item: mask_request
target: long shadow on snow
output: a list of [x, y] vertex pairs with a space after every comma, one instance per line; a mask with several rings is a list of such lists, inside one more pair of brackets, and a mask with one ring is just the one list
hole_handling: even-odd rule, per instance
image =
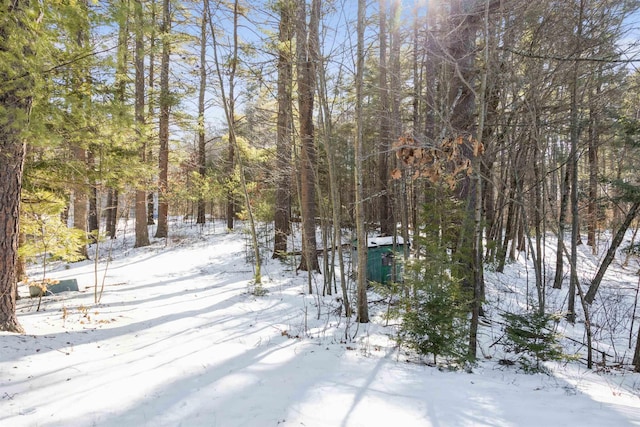
[[[395, 410], [387, 419], [393, 420], [395, 412], [417, 407], [422, 409], [425, 415], [403, 425], [408, 427], [430, 425], [434, 427], [471, 425], [480, 426], [517, 425], [525, 418], [530, 425], [535, 425], [535, 420], [553, 420], [553, 412], [535, 401], [535, 393], [526, 394], [534, 398], [523, 404], [516, 393], [506, 399], [488, 402], [482, 388], [474, 389], [472, 384], [457, 396], [441, 396], [438, 383], [452, 379], [446, 375], [467, 375], [458, 373], [444, 373], [430, 376], [427, 368], [412, 365], [409, 373], [399, 379], [392, 390], [386, 390], [376, 381], [381, 372], [388, 376], [399, 370], [398, 363], [388, 356], [376, 359], [364, 359], [349, 368], [357, 369], [357, 365], [365, 364], [367, 369], [362, 369], [345, 379], [340, 364], [347, 363], [341, 357], [329, 364], [321, 348], [308, 341], [293, 341], [280, 337], [266, 346], [250, 348], [240, 355], [155, 388], [144, 398], [115, 414], [98, 416], [94, 422], [103, 427], [129, 425], [161, 427], [183, 425], [193, 427], [218, 425], [228, 427], [238, 426], [301, 425], [313, 426], [334, 425], [324, 423], [325, 414], [314, 411], [304, 405], [317, 403], [322, 392], [330, 394], [332, 390], [339, 391], [352, 401], [345, 408], [325, 407], [326, 411], [338, 412], [341, 427], [364, 425], [363, 414], [356, 413], [359, 405], [365, 403], [371, 409], [369, 399], [384, 400], [391, 403]], [[600, 407], [601, 418], [588, 425], [597, 426], [606, 418], [608, 425], [625, 425], [626, 420], [613, 409]], [[275, 365], [264, 360], [289, 345], [300, 347], [294, 358]], [[571, 397], [583, 399], [585, 408], [600, 405], [585, 395]], [[239, 378], [245, 382], [231, 390], [227, 387]], [[470, 381], [482, 379], [469, 375]], [[459, 399], [458, 404], [443, 406]], [[562, 385], [558, 383], [558, 391], [562, 393]]]
[[[106, 308], [133, 306], [144, 304], [149, 302], [172, 298], [178, 296], [192, 294], [203, 294], [210, 290], [232, 283], [231, 279], [224, 282], [219, 282], [203, 288], [198, 288], [188, 287], [171, 293], [154, 295], [147, 298], [140, 298], [134, 299], [124, 298], [119, 301], [100, 303], [96, 306], [90, 308], [98, 310]], [[155, 282], [143, 285], [133, 286], [121, 285], [116, 289], [119, 294], [126, 294], [141, 289], [151, 290], [159, 287], [166, 288], [167, 285], [174, 285], [186, 281], [194, 279], [202, 279], [207, 277], [199, 273], [196, 273], [186, 277], [183, 276], [159, 282]], [[66, 310], [72, 310], [80, 306], [86, 306], [88, 302], [80, 301], [74, 304], [78, 296], [82, 297], [93, 296], [93, 288], [78, 292], [59, 294], [58, 298], [64, 298]], [[34, 310], [28, 311], [19, 311], [26, 309], [25, 305], [29, 304], [34, 307], [38, 299], [33, 299], [26, 299], [23, 304], [19, 309], [18, 317], [23, 317], [40, 315], [43, 314]], [[109, 288], [107, 284], [103, 297], [103, 301], [109, 298]], [[47, 308], [47, 297], [44, 297], [42, 305], [45, 312]], [[232, 289], [224, 292], [232, 292], [236, 289]], [[89, 304], [93, 304], [92, 300]]]
[[[37, 340], [45, 337], [49, 339], [43, 342], [43, 347], [38, 354], [42, 354], [48, 351], [57, 351], [63, 348], [97, 342], [92, 333], [98, 332], [101, 340], [105, 340], [122, 335], [138, 332], [167, 323], [208, 313], [228, 307], [238, 302], [242, 301], [243, 295], [236, 295], [234, 290], [224, 291], [233, 294], [230, 298], [200, 309], [163, 315], [155, 318], [147, 319], [125, 325], [107, 328], [72, 331], [39, 335], [9, 335], [3, 337], [3, 343], [12, 344], [15, 348], [26, 347], [22, 343], [29, 339]], [[25, 351], [19, 351], [11, 353], [7, 352], [0, 353], [0, 363], [15, 360], [29, 354]], [[229, 280], [206, 288], [211, 289], [222, 287], [237, 282], [237, 280]], [[167, 298], [174, 295], [181, 295], [183, 291], [170, 294], [160, 295], [157, 299]], [[138, 299], [137, 304], [143, 304]], [[204, 292], [202, 289], [196, 292]]]

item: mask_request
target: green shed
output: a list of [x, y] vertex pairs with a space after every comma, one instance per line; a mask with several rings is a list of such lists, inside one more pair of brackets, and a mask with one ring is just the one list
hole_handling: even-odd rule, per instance
[[[402, 280], [402, 269], [400, 265], [394, 261], [394, 237], [379, 237], [375, 238], [369, 238], [367, 248], [367, 280], [384, 284], [394, 281], [399, 282]], [[404, 248], [404, 240], [399, 236], [395, 238], [395, 252], [402, 252]], [[357, 259], [356, 251], [358, 243], [354, 241], [354, 259]]]

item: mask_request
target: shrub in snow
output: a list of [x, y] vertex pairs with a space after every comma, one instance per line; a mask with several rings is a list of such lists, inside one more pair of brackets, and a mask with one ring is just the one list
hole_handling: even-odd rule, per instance
[[545, 370], [541, 363], [543, 361], [556, 360], [565, 360], [569, 357], [563, 352], [559, 341], [560, 335], [554, 331], [551, 325], [559, 320], [560, 314], [543, 314], [537, 311], [518, 314], [510, 313], [503, 314], [506, 324], [504, 342], [505, 350], [521, 356], [518, 361], [523, 369], [528, 372], [544, 372]]

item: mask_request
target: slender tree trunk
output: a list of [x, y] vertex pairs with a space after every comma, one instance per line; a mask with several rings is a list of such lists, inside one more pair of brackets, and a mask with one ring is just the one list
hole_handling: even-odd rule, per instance
[[[204, 116], [205, 110], [205, 98], [207, 78], [207, 72], [206, 68], [207, 64], [206, 58], [207, 36], [208, 8], [203, 6], [202, 15], [200, 41], [200, 78], [199, 87], [198, 110], [198, 171], [200, 178], [204, 181], [206, 174], [206, 153], [205, 130], [205, 120]], [[197, 208], [197, 224], [206, 224], [206, 206], [204, 194], [200, 194], [198, 199]]]
[[[579, 70], [578, 61], [575, 61], [573, 67], [573, 74], [571, 84], [571, 142], [571, 148], [569, 161], [571, 168], [571, 198], [572, 228], [570, 262], [570, 282], [568, 298], [567, 321], [574, 323], [576, 318], [575, 307], [575, 298], [578, 284], [577, 265], [577, 247], [580, 239], [579, 232], [578, 185], [578, 151], [577, 146], [579, 137], [578, 96], [578, 82]], [[580, 0], [576, 39], [577, 41], [576, 50], [578, 56], [581, 52], [581, 41], [583, 24], [584, 0]]]
[[277, 83], [278, 99], [276, 150], [276, 193], [274, 223], [275, 233], [273, 258], [283, 258], [287, 251], [287, 239], [291, 232], [291, 172], [292, 116], [292, 84], [293, 80], [292, 53], [291, 49], [293, 37], [293, 21], [294, 5], [293, 0], [288, 0], [279, 3], [280, 12], [278, 61], [278, 79]]
[[[84, 176], [83, 172], [80, 172], [75, 183], [73, 203], [73, 224], [74, 228], [81, 231], [85, 239], [87, 234], [88, 226], [88, 190], [86, 182], [86, 176]], [[81, 165], [86, 165], [87, 161], [87, 154], [85, 149], [75, 144], [72, 148], [74, 159]], [[88, 257], [87, 247], [84, 243], [80, 250], [80, 252], [85, 259], [89, 258]]]
[[543, 212], [544, 208], [543, 199], [543, 194], [544, 188], [542, 184], [543, 180], [540, 169], [540, 164], [544, 164], [542, 159], [543, 155], [538, 145], [539, 141], [538, 128], [538, 118], [536, 118], [536, 133], [533, 154], [534, 189], [533, 202], [533, 218], [535, 238], [535, 251], [533, 251], [534, 268], [538, 298], [538, 312], [543, 315], [546, 309], [545, 294], [545, 284], [543, 278], [543, 250], [542, 246], [543, 232]]
[[[149, 36], [149, 47], [148, 88], [147, 103], [148, 115], [147, 123], [153, 123], [155, 119], [156, 94], [155, 89], [155, 66], [156, 62], [155, 57], [156, 48], [157, 10], [157, 0], [151, 0], [149, 5], [151, 26], [151, 32]], [[155, 201], [154, 192], [152, 191], [147, 194], [147, 225], [155, 225], [154, 210], [155, 212]], [[146, 159], [147, 163], [152, 163], [153, 155], [153, 149], [152, 138], [149, 138], [149, 143], [147, 149]]]
[[589, 163], [589, 180], [588, 221], [587, 243], [592, 249], [594, 256], [597, 252], [596, 241], [596, 235], [598, 220], [598, 160], [598, 151], [600, 135], [600, 110], [598, 103], [600, 98], [601, 88], [600, 80], [601, 72], [597, 73], [596, 93], [591, 95], [590, 106], [588, 161]]
[[636, 344], [634, 352], [633, 361], [632, 361], [634, 368], [634, 372], [640, 373], [640, 328], [638, 328], [638, 331], [636, 340]]
[[[227, 171], [228, 177], [232, 176], [234, 172], [236, 163], [236, 149], [237, 143], [235, 139], [236, 135], [235, 130], [236, 123], [235, 112], [235, 77], [237, 69], [238, 57], [237, 14], [238, 1], [234, 1], [234, 23], [232, 49], [233, 51], [228, 72], [228, 85], [229, 89], [225, 106], [228, 110], [229, 140], [227, 158]], [[230, 230], [234, 228], [235, 213], [236, 209], [235, 202], [235, 189], [228, 187], [227, 192], [226, 212], [227, 220], [227, 228]]]
[[[117, 59], [115, 74], [115, 100], [117, 104], [117, 112], [116, 116], [120, 122], [124, 122], [127, 78], [127, 67], [129, 52], [128, 44], [130, 7], [129, 0], [119, 0], [118, 27], [118, 36]], [[112, 239], [116, 239], [116, 234], [118, 218], [118, 205], [119, 191], [115, 186], [108, 189], [107, 198], [107, 223], [106, 227], [107, 235]]]
[[363, 128], [364, 124], [362, 116], [364, 65], [364, 41], [366, 0], [358, 0], [356, 76], [356, 112], [357, 122], [355, 142], [355, 165], [354, 169], [356, 193], [355, 207], [356, 215], [357, 257], [358, 261], [357, 280], [357, 323], [369, 323], [367, 288], [367, 238], [365, 224], [363, 178]]
[[[90, 183], [89, 203], [88, 222], [88, 229], [91, 241], [95, 243], [99, 237], [99, 220], [100, 218], [98, 196], [98, 183], [95, 178], [90, 175], [89, 177]], [[91, 171], [96, 169], [95, 158], [90, 148], [87, 152], [87, 157], [88, 169]]]
[[118, 214], [118, 191], [111, 188], [107, 190], [106, 222], [106, 232], [108, 237], [115, 240], [116, 234]]
[[379, 125], [378, 164], [378, 171], [377, 190], [379, 195], [378, 200], [378, 221], [380, 225], [380, 234], [384, 236], [390, 236], [394, 234], [395, 228], [390, 199], [389, 167], [388, 162], [391, 144], [391, 121], [389, 99], [389, 85], [387, 75], [387, 17], [386, 13], [387, 9], [387, 0], [379, 0], [379, 23], [380, 27], [379, 32], [379, 90], [380, 102]]
[[[229, 130], [229, 139], [233, 144], [233, 149], [237, 157], [234, 161], [238, 165], [240, 177], [240, 182], [245, 201], [245, 205], [248, 215], [255, 261], [254, 284], [261, 285], [261, 258], [253, 211], [248, 192], [245, 176], [245, 170], [237, 142], [236, 133], [236, 124], [234, 118], [235, 114], [233, 97], [235, 84], [234, 78], [236, 70], [238, 58], [238, 34], [240, 10], [238, 0], [235, 0], [233, 4], [233, 48], [231, 71], [229, 72], [228, 89], [228, 96], [225, 88], [223, 75], [218, 58], [218, 44], [210, 10], [208, 14], [213, 44], [214, 59], [225, 116]], [[205, 0], [204, 7], [209, 9], [209, 1]]]
[[569, 163], [565, 167], [564, 179], [561, 184], [561, 193], [560, 208], [558, 226], [557, 246], [556, 253], [556, 267], [553, 288], [557, 289], [561, 289], [564, 275], [564, 259], [566, 218], [569, 196], [570, 170]]
[[[326, 67], [324, 62], [321, 58], [318, 69], [318, 87], [320, 108], [321, 114], [320, 114], [323, 130], [323, 143], [327, 157], [327, 161], [329, 176], [330, 192], [332, 216], [332, 246], [329, 273], [330, 279], [335, 277], [335, 254], [337, 251], [343, 305], [345, 317], [351, 317], [352, 313], [347, 285], [342, 244], [342, 221], [341, 216], [342, 202], [338, 180], [338, 169], [336, 165], [336, 148], [332, 143], [335, 137], [333, 127], [327, 90], [326, 77]], [[328, 262], [329, 257], [325, 254], [325, 258]], [[329, 279], [329, 291], [331, 290], [330, 281]]]
[[625, 234], [632, 221], [637, 217], [640, 211], [640, 202], [636, 201], [632, 205], [619, 229], [618, 229], [606, 254], [594, 278], [591, 283], [585, 296], [585, 300], [588, 304], [592, 304], [594, 300], [599, 286], [609, 266], [615, 257], [616, 251], [624, 239]]
[[[315, 219], [316, 221], [315, 178], [316, 154], [313, 122], [315, 83], [315, 46], [307, 40], [315, 40], [311, 32], [317, 31], [317, 23], [310, 22], [308, 32], [306, 22], [306, 9], [305, 0], [298, 0], [298, 14], [296, 30], [297, 42], [298, 98], [301, 147], [301, 168], [300, 172], [301, 186], [302, 240], [302, 256], [298, 269], [305, 271], [319, 271], [319, 266], [317, 254], [316, 232]], [[320, 0], [312, 0], [312, 11], [316, 3]]]
[[160, 85], [160, 107], [159, 130], [159, 157], [158, 165], [159, 169], [158, 190], [158, 224], [155, 236], [157, 238], [166, 238], [168, 234], [168, 168], [169, 146], [169, 118], [170, 110], [169, 87], [170, 45], [170, 30], [171, 26], [170, 17], [170, 0], [163, 0], [162, 25], [161, 31], [162, 35], [161, 80]]
[[[483, 203], [482, 194], [481, 153], [477, 152], [472, 158], [472, 162], [475, 196], [474, 194], [473, 251], [473, 295], [471, 315], [469, 343], [468, 355], [471, 360], [475, 360], [477, 353], [477, 337], [480, 317], [482, 313], [482, 304], [484, 300], [483, 249], [483, 223], [482, 211]], [[484, 20], [484, 70], [482, 70], [481, 79], [479, 107], [479, 116], [477, 132], [477, 137], [482, 138], [484, 134], [487, 106], [486, 96], [488, 76], [490, 40], [489, 29], [489, 0], [486, 0]]]
[[[141, 0], [135, 0], [134, 6], [135, 10], [134, 16], [135, 20], [135, 119], [138, 135], [140, 159], [142, 163], [145, 163], [146, 157], [146, 137], [144, 128], [145, 120], [144, 112], [145, 94], [144, 61], [144, 33], [143, 6]], [[145, 189], [141, 187], [136, 190], [135, 199], [135, 216], [136, 220], [135, 231], [135, 247], [141, 247], [150, 245], [147, 223], [147, 197]]]

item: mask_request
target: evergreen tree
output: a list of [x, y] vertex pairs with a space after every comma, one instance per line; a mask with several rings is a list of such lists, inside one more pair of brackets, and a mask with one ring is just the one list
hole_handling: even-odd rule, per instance
[[36, 69], [37, 51], [35, 44], [37, 40], [35, 19], [37, 15], [30, 10], [31, 2], [27, 1], [0, 1], [0, 14], [3, 18], [0, 23], [0, 114], [3, 118], [0, 122], [0, 151], [2, 155], [0, 159], [0, 227], [3, 231], [0, 235], [0, 330], [14, 332], [24, 332], [16, 317], [16, 269], [18, 254], [19, 218], [24, 161], [26, 148], [24, 131], [28, 128], [30, 111], [36, 87], [34, 73]]
[[463, 217], [465, 212], [463, 203], [453, 197], [450, 190], [443, 186], [437, 185], [428, 189], [429, 201], [424, 207], [420, 223], [419, 244], [420, 252], [416, 258], [406, 264], [405, 290], [400, 290], [400, 314], [402, 321], [399, 331], [399, 341], [422, 355], [432, 355], [433, 363], [437, 363], [437, 357], [441, 356], [459, 362], [466, 358], [467, 352], [466, 340], [469, 327], [467, 317], [469, 299], [463, 290], [460, 279], [455, 276], [456, 268], [455, 259], [451, 254], [456, 245], [457, 231], [452, 225], [455, 221], [455, 217]]

